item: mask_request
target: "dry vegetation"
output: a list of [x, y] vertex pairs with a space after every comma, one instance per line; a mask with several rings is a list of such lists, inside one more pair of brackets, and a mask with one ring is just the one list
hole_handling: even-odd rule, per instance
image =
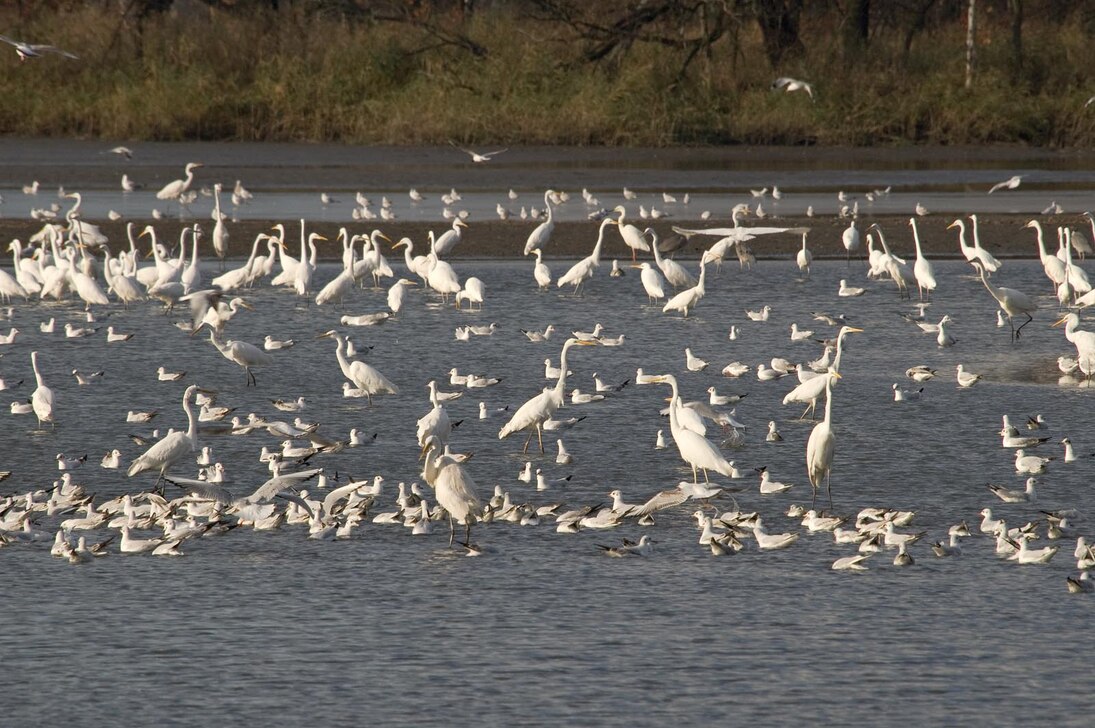
[[[788, 144], [1007, 143], [1064, 146], [1095, 143], [1095, 105], [1085, 110], [1084, 101], [1095, 92], [1095, 50], [1083, 21], [1087, 6], [1025, 1], [1022, 65], [1016, 65], [1006, 2], [982, 2], [977, 80], [971, 90], [963, 88], [965, 23], [961, 2], [936, 1], [926, 27], [913, 34], [897, 20], [874, 23], [867, 46], [852, 54], [840, 40], [844, 21], [830, 3], [807, 3], [801, 17], [801, 47], [773, 64], [747, 2], [699, 2], [721, 10], [722, 32], [702, 50], [688, 42], [703, 33], [695, 12], [670, 14], [591, 61], [600, 39], [546, 10], [579, 8], [579, 3], [501, 3], [467, 16], [434, 9], [427, 15], [386, 15], [346, 2], [355, 12], [316, 12], [317, 3], [282, 3], [277, 11], [257, 2], [212, 7], [191, 2], [171, 12], [152, 13], [137, 23], [115, 1], [103, 2], [0, 5], [0, 22], [8, 36], [60, 45], [81, 55], [79, 62], [52, 57], [20, 64], [13, 54], [2, 56], [0, 132], [12, 135], [97, 137], [142, 140], [333, 140], [356, 143], [407, 144], [458, 141], [470, 143], [648, 145], [728, 143]], [[786, 74], [814, 82], [818, 100], [768, 90], [773, 77]], [[637, 3], [591, 3], [590, 14], [608, 7], [621, 14]]]

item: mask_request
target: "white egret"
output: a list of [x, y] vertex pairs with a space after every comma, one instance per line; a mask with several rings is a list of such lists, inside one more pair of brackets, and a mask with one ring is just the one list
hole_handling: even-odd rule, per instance
[[470, 546], [470, 530], [472, 524], [482, 512], [482, 505], [476, 493], [476, 484], [464, 466], [452, 456], [443, 454], [441, 442], [435, 437], [431, 437], [425, 446], [426, 458], [424, 472], [427, 482], [434, 488], [436, 499], [449, 515], [450, 527], [450, 547], [454, 537], [454, 522], [459, 522], [465, 525], [465, 543]]
[[812, 261], [812, 254], [807, 248], [807, 233], [802, 233], [802, 246], [796, 255], [796, 263], [799, 270], [809, 277], [810, 273], [810, 268]]
[[413, 256], [413, 241], [409, 238], [405, 237], [393, 245], [393, 249], [404, 247], [404, 253], [405, 263], [409, 271], [420, 277], [425, 282], [433, 261], [428, 255]]
[[843, 231], [842, 236], [842, 243], [846, 250], [846, 255], [848, 263], [850, 264], [850, 257], [853, 252], [857, 251], [860, 246], [861, 239], [860, 232], [856, 227], [856, 221], [853, 217], [848, 228]]
[[195, 392], [199, 389], [197, 385], [190, 385], [183, 394], [182, 405], [188, 420], [188, 427], [185, 432], [177, 431], [169, 433], [150, 447], [140, 456], [133, 461], [127, 471], [128, 478], [148, 470], [158, 470], [157, 486], [167, 473], [171, 467], [185, 460], [193, 457], [193, 453], [198, 450], [197, 421], [191, 406], [191, 400]]
[[563, 405], [566, 388], [566, 381], [568, 373], [567, 356], [571, 347], [575, 345], [595, 345], [594, 341], [582, 341], [575, 338], [568, 338], [564, 344], [560, 356], [560, 375], [554, 387], [545, 389], [524, 403], [499, 431], [498, 438], [503, 439], [516, 432], [526, 430], [530, 431], [522, 452], [526, 453], [530, 443], [534, 428], [539, 441], [541, 454], [543, 452], [542, 433], [543, 423], [550, 419], [558, 408]]
[[1076, 363], [1078, 368], [1089, 378], [1095, 371], [1095, 333], [1078, 329], [1080, 321], [1078, 314], [1069, 312], [1052, 325], [1055, 327], [1065, 324], [1064, 332], [1067, 340], [1075, 346], [1077, 351]]
[[268, 366], [274, 363], [273, 357], [261, 349], [247, 342], [230, 339], [223, 341], [219, 339], [216, 329], [209, 326], [210, 341], [225, 358], [243, 368], [246, 374], [246, 382], [257, 386], [257, 382], [251, 368], [262, 366]]
[[217, 182], [214, 186], [214, 199], [215, 203], [214, 214], [214, 227], [212, 240], [216, 256], [221, 260], [223, 271], [223, 264], [228, 251], [229, 233], [224, 222], [224, 216], [221, 211], [219, 194], [222, 190], [222, 184]]
[[462, 288], [458, 277], [451, 265], [437, 257], [436, 253], [431, 253], [432, 262], [426, 275], [426, 282], [429, 287], [441, 294], [443, 301], [447, 301], [448, 296], [459, 293]]
[[649, 232], [652, 237], [651, 247], [656, 264], [669, 283], [675, 288], [691, 287], [696, 284], [696, 279], [680, 264], [671, 259], [662, 258], [657, 233], [650, 227], [644, 232]]
[[444, 233], [435, 240], [433, 247], [433, 253], [437, 256], [447, 255], [462, 239], [462, 228], [468, 227], [466, 223], [458, 217], [453, 220], [452, 228]]
[[706, 293], [705, 284], [707, 259], [706, 255], [701, 258], [699, 279], [695, 286], [681, 291], [672, 297], [662, 308], [662, 312], [681, 311], [686, 319], [690, 309], [694, 308]]
[[552, 277], [550, 269], [542, 260], [542, 250], [539, 248], [534, 248], [531, 252], [535, 254], [536, 260], [533, 272], [533, 276], [540, 290], [545, 290], [549, 288], [552, 282]]
[[194, 176], [194, 170], [203, 166], [203, 163], [187, 163], [185, 170], [185, 179], [179, 179], [171, 182], [164, 186], [160, 191], [156, 193], [156, 198], [162, 200], [173, 200], [178, 201], [181, 196], [188, 190], [193, 182]]
[[32, 408], [38, 420], [39, 429], [44, 422], [50, 422], [55, 428], [54, 409], [54, 395], [52, 389], [44, 383], [39, 368], [37, 351], [31, 351], [31, 360], [36, 382], [36, 387], [32, 394], [31, 401]]
[[631, 249], [633, 262], [636, 260], [636, 255], [637, 251], [650, 252], [650, 247], [643, 237], [643, 233], [634, 225], [625, 222], [626, 208], [621, 205], [615, 207], [613, 211], [620, 215], [616, 222], [618, 226], [621, 237], [626, 245]]
[[[541, 223], [529, 234], [524, 247], [523, 255], [527, 255], [543, 248], [550, 243], [555, 226], [551, 201], [554, 191], [549, 189], [544, 192], [544, 200], [547, 217], [545, 221]], [[537, 252], [538, 267], [540, 264], [540, 256]], [[540, 283], [542, 288], [547, 284]]]
[[717, 447], [699, 433], [682, 425], [680, 417], [685, 408], [681, 402], [676, 378], [672, 375], [658, 375], [651, 380], [656, 383], [665, 383], [671, 386], [673, 394], [669, 409], [671, 432], [680, 455], [692, 468], [694, 483], [698, 482], [697, 469], [703, 469], [705, 476], [705, 481], [709, 482], [707, 471], [712, 470], [729, 477], [733, 471], [733, 466], [722, 456]]
[[972, 227], [973, 245], [975, 254], [990, 272], [996, 272], [1002, 264], [986, 250], [981, 245], [979, 239], [979, 232], [978, 219], [976, 213], [968, 216], [972, 223]]
[[618, 224], [616, 220], [606, 217], [601, 222], [596, 243], [590, 255], [574, 264], [566, 273], [557, 280], [557, 287], [561, 288], [565, 285], [574, 285], [576, 294], [585, 280], [592, 278], [594, 272], [600, 264], [600, 256], [606, 227], [611, 224]]
[[816, 493], [823, 479], [825, 481], [831, 509], [832, 508], [831, 487], [831, 469], [835, 448], [835, 437], [831, 428], [832, 414], [832, 380], [842, 378], [839, 373], [835, 372], [825, 379], [826, 384], [825, 388], [826, 402], [824, 419], [813, 428], [808, 440], [806, 454], [807, 473], [812, 487], [812, 507], [816, 500]]
[[930, 301], [931, 294], [937, 286], [931, 262], [922, 254], [922, 249], [915, 218], [910, 218], [909, 223], [913, 232], [916, 256], [913, 272], [918, 286], [919, 297], [922, 301], [927, 290], [927, 297]]
[[1022, 175], [1015, 175], [1008, 179], [992, 186], [988, 192], [989, 195], [999, 190], [1006, 189], [1011, 190], [1016, 189], [1020, 186], [1022, 179]]
[[1048, 254], [1045, 246], [1043, 228], [1038, 220], [1032, 219], [1023, 227], [1035, 229], [1039, 256], [1045, 274], [1053, 284], [1055, 289], [1068, 279], [1064, 261], [1054, 255]]
[[346, 338], [332, 329], [320, 337], [330, 337], [336, 339], [336, 356], [340, 367], [345, 377], [358, 389], [363, 390], [371, 406], [371, 397], [375, 394], [397, 394], [399, 390], [394, 384], [375, 368], [361, 361], [350, 362], [345, 356]]
[[652, 267], [649, 262], [645, 261], [638, 265], [631, 266], [641, 270], [640, 277], [641, 282], [650, 302], [655, 303], [659, 300], [665, 297], [664, 284], [662, 277], [657, 268]]
[[[1017, 340], [1020, 336], [1021, 331], [1024, 326], [1032, 321], [1032, 312], [1036, 310], [1038, 306], [1036, 301], [1020, 291], [1011, 288], [995, 286], [989, 282], [985, 269], [981, 264], [975, 263], [984, 286], [997, 301], [999, 306], [1006, 315], [1011, 326], [1012, 340]], [[1027, 321], [1020, 325], [1018, 329], [1014, 328], [1013, 317], [1021, 314], [1027, 316]]]
[[461, 308], [461, 301], [468, 301], [470, 308], [474, 308], [474, 304], [478, 303], [481, 311], [485, 294], [484, 285], [481, 279], [474, 277], [470, 277], [465, 280], [463, 289], [457, 292], [455, 299], [457, 308]]
[[407, 288], [418, 284], [406, 278], [401, 278], [394, 284], [389, 289], [387, 293], [387, 304], [393, 314], [399, 313], [404, 303]]

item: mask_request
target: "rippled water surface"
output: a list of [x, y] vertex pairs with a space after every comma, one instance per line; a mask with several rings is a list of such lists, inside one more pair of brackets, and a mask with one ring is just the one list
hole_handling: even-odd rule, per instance
[[[659, 514], [656, 525], [561, 536], [552, 525], [481, 524], [472, 535], [487, 551], [480, 559], [449, 548], [443, 526], [422, 538], [399, 526], [365, 524], [346, 542], [313, 542], [299, 526], [188, 541], [179, 559], [114, 555], [80, 567], [49, 557], [47, 544], [4, 548], [6, 725], [186, 725], [213, 720], [225, 724], [608, 725], [835, 723], [862, 719], [872, 724], [1085, 723], [1093, 707], [1084, 635], [1093, 611], [1091, 595], [1068, 595], [1064, 577], [1075, 574], [1071, 539], [1048, 566], [1020, 566], [996, 558], [987, 537], [968, 538], [961, 558], [937, 559], [927, 545], [986, 505], [1016, 524], [1039, 516], [1039, 508], [1094, 510], [1091, 464], [1054, 461], [1041, 481], [1037, 505], [999, 505], [984, 484], [1022, 485], [996, 433], [1005, 412], [1017, 423], [1042, 412], [1051, 424], [1046, 454], [1060, 455], [1057, 439], [1069, 434], [1081, 452], [1093, 451], [1091, 391], [1059, 378], [1055, 358], [1075, 351], [1051, 325], [1057, 309], [1048, 297], [1017, 345], [995, 323], [994, 303], [963, 263], [936, 263], [940, 283], [929, 317], [953, 316], [958, 345], [944, 350], [897, 314], [913, 310], [885, 283], [864, 282], [863, 264], [823, 263], [802, 283], [790, 261], [761, 262], [751, 273], [729, 264], [708, 279], [708, 295], [686, 321], [647, 305], [635, 270], [611, 279], [605, 265], [583, 295], [536, 291], [527, 263], [467, 261], [456, 272], [481, 277], [489, 294], [482, 313], [461, 312], [415, 290], [398, 320], [377, 328], [344, 329], [337, 317], [384, 309], [384, 290], [361, 289], [341, 307], [321, 307], [265, 285], [247, 294], [254, 308], [231, 321], [228, 335], [258, 344], [266, 334], [298, 341], [246, 388], [243, 374], [202, 339], [191, 339], [151, 306], [111, 310], [97, 325], [136, 333], [123, 345], [39, 333], [40, 320], [80, 321], [75, 303], [16, 306], [13, 323], [24, 332], [0, 359], [0, 374], [22, 387], [1, 393], [0, 467], [15, 471], [3, 493], [45, 486], [56, 476], [55, 453], [90, 454], [75, 478], [100, 499], [151, 487], [154, 478], [98, 468], [103, 452], [119, 446], [127, 461], [142, 451], [125, 437], [152, 427], [125, 423], [126, 410], [159, 408], [157, 427], [186, 427], [179, 400], [188, 382], [219, 391], [220, 403], [275, 418], [270, 399], [305, 396], [309, 418], [334, 438], [354, 427], [379, 434], [378, 442], [312, 460], [342, 478], [384, 475], [388, 485], [377, 508], [389, 511], [397, 482], [420, 479], [414, 421], [429, 409], [426, 381], [446, 382], [449, 368], [503, 378], [450, 403], [453, 449], [476, 453], [467, 466], [484, 498], [500, 483], [518, 502], [596, 504], [616, 487], [637, 502], [690, 476], [674, 449], [654, 450], [666, 388], [629, 386], [602, 402], [562, 410], [587, 419], [563, 435], [574, 464], [533, 457], [550, 479], [573, 474], [571, 482], [540, 493], [519, 481], [521, 439], [497, 440], [501, 419], [478, 420], [478, 402], [514, 408], [544, 387], [543, 359], [557, 360], [563, 337], [533, 345], [518, 331], [553, 324], [562, 332], [602, 325], [625, 346], [572, 349], [572, 386], [592, 391], [594, 371], [613, 383], [634, 377], [636, 368], [678, 374], [686, 399], [704, 399], [706, 387], [749, 394], [736, 411], [748, 428], [742, 448], [725, 452], [747, 471], [740, 507], [761, 512], [772, 531], [801, 529], [784, 511], [811, 498], [802, 460], [811, 424], [795, 421], [801, 409], [779, 404], [793, 382], [724, 379], [719, 370], [733, 359], [755, 366], [778, 355], [800, 362], [819, 356], [817, 343], [789, 341], [790, 323], [833, 334], [809, 312], [843, 313], [866, 332], [849, 338], [833, 409], [838, 454], [832, 477], [836, 512], [851, 515], [867, 505], [916, 509], [915, 567], [895, 569], [891, 551], [871, 557], [866, 574], [833, 573], [830, 563], [851, 550], [824, 534], [806, 534], [789, 550], [715, 557], [699, 545], [688, 505]], [[344, 398], [332, 340], [314, 338], [330, 327], [346, 330], [402, 391], [373, 404]], [[241, 493], [266, 478], [257, 450], [277, 437], [202, 434]], [[45, 378], [57, 392], [57, 430], [37, 433], [32, 419], [7, 415], [7, 404], [33, 389], [28, 352], [39, 350]], [[939, 369], [919, 403], [894, 404], [890, 387], [915, 363]], [[996, 280], [1031, 293], [1049, 292], [1037, 262], [1009, 261]], [[608, 559], [594, 546], [646, 533], [658, 541], [651, 558]], [[762, 497], [750, 468], [763, 465], [793, 489]], [[499, 323], [495, 335], [456, 341], [456, 325]], [[985, 379], [971, 390], [956, 389], [953, 372], [959, 361]], [[861, 298], [836, 298], [841, 277], [870, 288]], [[684, 347], [712, 363], [703, 373], [684, 371]], [[182, 383], [158, 383], [154, 370], [160, 365], [188, 372]], [[68, 372], [105, 369], [102, 381], [79, 388]], [[768, 323], [747, 321], [745, 309], [773, 305]], [[785, 441], [764, 442], [769, 419], [777, 421]], [[326, 265], [315, 274], [320, 285], [336, 273]]]

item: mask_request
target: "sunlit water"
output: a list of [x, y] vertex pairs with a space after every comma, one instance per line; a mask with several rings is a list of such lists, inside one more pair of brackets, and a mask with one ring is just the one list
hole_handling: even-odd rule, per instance
[[[446, 382], [450, 367], [504, 379], [449, 404], [453, 449], [476, 453], [468, 467], [485, 499], [499, 483], [518, 501], [596, 504], [617, 487], [634, 503], [691, 476], [674, 449], [653, 449], [667, 388], [630, 386], [602, 402], [562, 410], [587, 419], [562, 436], [575, 461], [556, 466], [552, 437], [547, 458], [531, 458], [551, 479], [573, 474], [570, 484], [540, 493], [517, 480], [523, 438], [496, 439], [504, 419], [479, 420], [477, 403], [514, 408], [544, 387], [543, 359], [557, 361], [563, 333], [546, 344], [530, 344], [519, 330], [554, 324], [562, 332], [604, 324], [608, 336], [627, 334], [623, 348], [573, 348], [571, 386], [592, 391], [594, 371], [611, 383], [634, 377], [636, 371], [677, 373], [687, 399], [704, 399], [706, 387], [749, 394], [736, 411], [748, 427], [743, 448], [726, 454], [746, 469], [762, 465], [795, 488], [781, 495], [759, 496], [755, 476], [736, 481], [742, 509], [761, 511], [772, 532], [801, 528], [783, 513], [811, 497], [802, 460], [811, 424], [796, 421], [802, 409], [779, 404], [794, 382], [721, 377], [725, 363], [814, 359], [820, 346], [788, 341], [791, 322], [831, 335], [809, 312], [843, 313], [866, 333], [850, 336], [832, 411], [839, 444], [832, 478], [836, 512], [851, 515], [867, 505], [916, 509], [915, 567], [895, 569], [891, 551], [871, 557], [867, 574], [832, 573], [830, 563], [852, 551], [825, 534], [806, 534], [789, 550], [714, 558], [699, 544], [688, 504], [660, 514], [655, 525], [560, 536], [549, 521], [535, 528], [501, 523], [477, 526], [472, 538], [488, 550], [480, 559], [447, 547], [447, 528], [419, 538], [402, 527], [363, 524], [349, 542], [310, 542], [301, 526], [188, 541], [180, 559], [114, 555], [80, 567], [49, 557], [47, 543], [0, 550], [7, 624], [4, 655], [7, 725], [194, 724], [198, 722], [298, 725], [305, 722], [428, 725], [608, 725], [837, 723], [860, 717], [872, 724], [1085, 723], [1093, 708], [1084, 636], [1092, 608], [1091, 595], [1069, 596], [1064, 577], [1075, 574], [1071, 539], [1048, 566], [1018, 566], [995, 557], [988, 537], [968, 538], [961, 558], [937, 559], [927, 545], [986, 505], [1015, 525], [1056, 507], [1092, 513], [1091, 465], [1052, 463], [1034, 505], [1000, 505], [984, 484], [1022, 485], [996, 433], [1005, 412], [1017, 423], [1039, 412], [1052, 424], [1044, 454], [1061, 455], [1057, 439], [1069, 434], [1081, 452], [1094, 450], [1090, 391], [1058, 380], [1055, 358], [1075, 351], [1054, 328], [1056, 307], [1048, 297], [1017, 345], [995, 323], [994, 302], [963, 263], [935, 264], [940, 284], [929, 317], [953, 316], [958, 345], [945, 350], [897, 314], [912, 310], [887, 283], [870, 283], [862, 298], [836, 298], [839, 278], [864, 283], [863, 264], [823, 263], [802, 283], [790, 261], [764, 262], [748, 273], [730, 263], [708, 281], [708, 295], [686, 321], [647, 305], [636, 271], [612, 280], [605, 264], [583, 294], [536, 291], [528, 263], [467, 261], [456, 271], [483, 278], [489, 296], [482, 313], [459, 312], [416, 290], [396, 321], [374, 328], [340, 328], [338, 316], [383, 310], [384, 290], [359, 290], [341, 307], [317, 307], [286, 291], [260, 287], [246, 295], [257, 310], [239, 314], [228, 335], [259, 344], [266, 333], [299, 342], [258, 375], [256, 389], [204, 339], [191, 339], [151, 306], [111, 310], [98, 324], [137, 334], [130, 343], [107, 344], [103, 333], [75, 341], [37, 331], [42, 320], [81, 321], [81, 308], [71, 303], [16, 307], [14, 324], [25, 331], [0, 359], [2, 376], [23, 386], [1, 393], [0, 466], [17, 474], [0, 486], [6, 494], [46, 486], [56, 477], [55, 453], [90, 455], [76, 479], [100, 499], [151, 487], [154, 475], [131, 479], [96, 464], [106, 450], [119, 446], [128, 461], [141, 451], [126, 436], [152, 427], [124, 423], [127, 409], [160, 409], [156, 427], [186, 427], [179, 400], [188, 382], [218, 390], [220, 404], [289, 420], [269, 400], [303, 395], [322, 433], [343, 438], [351, 427], [379, 433], [378, 443], [312, 460], [343, 478], [383, 475], [389, 485], [375, 510], [389, 510], [398, 481], [420, 480], [414, 421], [428, 410], [426, 381]], [[373, 403], [343, 398], [333, 340], [314, 337], [329, 328], [345, 329], [402, 391]], [[203, 435], [241, 493], [267, 477], [257, 451], [278, 438]], [[31, 417], [11, 417], [6, 406], [33, 389], [29, 351], [39, 350], [46, 380], [57, 392], [58, 428], [39, 434]], [[919, 403], [894, 404], [890, 387], [915, 363], [939, 369]], [[1013, 261], [995, 280], [1031, 293], [1049, 292], [1038, 263]], [[646, 533], [658, 540], [652, 558], [611, 560], [594, 547]], [[495, 335], [455, 341], [456, 325], [496, 321]], [[959, 361], [986, 378], [971, 390], [957, 390], [952, 372]], [[154, 370], [160, 365], [189, 372], [182, 383], [158, 383]], [[102, 381], [79, 388], [68, 372], [105, 369]], [[685, 346], [711, 363], [702, 373], [684, 371]], [[744, 312], [768, 303], [774, 308], [769, 323], [750, 322]], [[774, 445], [763, 440], [768, 420], [776, 420], [786, 440]], [[315, 277], [320, 285], [336, 273], [327, 265]]]

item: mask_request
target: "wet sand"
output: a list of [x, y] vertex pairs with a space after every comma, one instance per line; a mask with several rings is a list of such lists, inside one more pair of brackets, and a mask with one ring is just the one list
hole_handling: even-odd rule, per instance
[[[523, 221], [481, 221], [471, 223], [460, 243], [447, 258], [520, 258], [526, 238], [538, 223]], [[1035, 231], [1022, 228], [1031, 216], [995, 215], [979, 216], [981, 245], [998, 257], [1037, 257]], [[841, 236], [849, 221], [830, 217], [791, 217], [748, 222], [747, 226], [809, 227], [808, 248], [817, 259], [845, 257]], [[580, 258], [590, 253], [597, 237], [598, 225], [592, 222], [557, 223], [552, 241], [545, 251], [546, 258]], [[960, 257], [957, 229], [946, 230], [955, 217], [930, 215], [916, 220], [925, 256], [942, 259]], [[860, 217], [859, 226], [863, 243], [858, 256], [865, 256], [865, 227], [873, 222], [879, 223], [893, 252], [911, 261], [915, 255], [908, 217]], [[364, 234], [379, 228], [394, 241], [406, 236], [416, 243], [415, 255], [425, 251], [428, 229], [440, 235], [448, 225], [398, 221], [345, 226], [353, 234]], [[778, 234], [756, 238], [748, 244], [758, 259], [793, 259], [802, 244], [800, 235]], [[256, 234], [269, 232], [275, 221], [248, 220], [229, 224], [230, 239], [229, 258], [247, 259]], [[1085, 218], [1075, 215], [1039, 218], [1045, 230], [1046, 246], [1051, 253], [1057, 250], [1056, 225], [1068, 225], [1090, 236], [1090, 227]], [[336, 241], [340, 224], [321, 223], [309, 224], [307, 230], [325, 235], [331, 242], [319, 243], [321, 259], [338, 260], [342, 249]], [[26, 239], [42, 228], [42, 223], [26, 220], [0, 219], [0, 240]], [[655, 222], [637, 221], [654, 228], [663, 240], [673, 235], [672, 226], [696, 228], [729, 225], [726, 221], [664, 220]], [[630, 258], [630, 252], [614, 228], [607, 229], [601, 261]], [[128, 246], [124, 222], [93, 221], [100, 226], [114, 250]], [[177, 219], [154, 222], [161, 241], [175, 246], [182, 224]], [[695, 258], [717, 238], [696, 235], [675, 257]], [[299, 221], [285, 221], [290, 254], [297, 254], [299, 246]], [[197, 220], [206, 230], [199, 256], [212, 260], [211, 220]], [[137, 221], [137, 230], [154, 221]], [[147, 250], [147, 236], [137, 244]], [[393, 252], [386, 248], [385, 255], [393, 258]], [[967, 242], [973, 242], [967, 231]]]

